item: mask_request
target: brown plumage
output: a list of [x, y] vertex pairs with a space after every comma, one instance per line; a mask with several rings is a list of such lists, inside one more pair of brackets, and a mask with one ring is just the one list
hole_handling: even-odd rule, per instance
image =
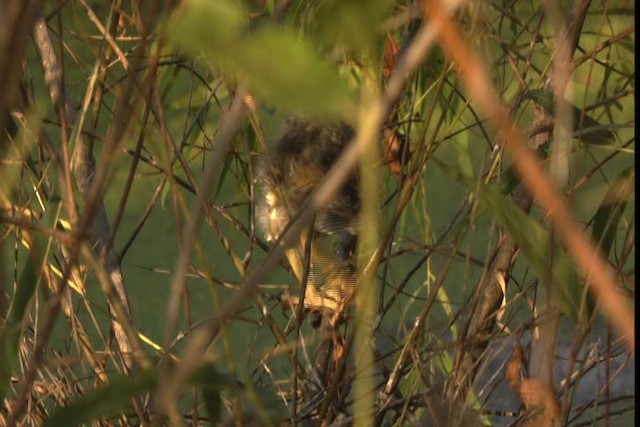
[[[276, 239], [286, 224], [303, 206], [307, 198], [331, 168], [353, 136], [353, 130], [345, 124], [339, 123], [323, 124], [296, 119], [288, 119], [281, 133], [269, 146], [264, 160], [261, 166], [260, 180], [264, 189], [262, 221], [270, 240]], [[346, 244], [350, 244], [357, 232], [357, 222], [360, 205], [357, 174], [354, 172], [325, 208], [321, 209], [316, 213], [314, 229], [318, 234], [333, 235], [340, 235]]]
[[[325, 387], [330, 384], [326, 379], [333, 377], [338, 370], [346, 353], [342, 351], [344, 339], [335, 327], [347, 317], [349, 306], [353, 299], [357, 281], [354, 252], [355, 237], [357, 233], [360, 198], [358, 191], [358, 173], [354, 172], [326, 205], [316, 212], [310, 244], [309, 272], [304, 262], [306, 255], [305, 251], [308, 233], [303, 232], [296, 241], [284, 242], [286, 256], [299, 282], [308, 273], [304, 294], [298, 297], [286, 294], [283, 300], [292, 306], [302, 306], [311, 312], [322, 314], [311, 324], [321, 329], [323, 338], [318, 343], [315, 366]], [[264, 194], [261, 206], [261, 219], [269, 240], [276, 240], [290, 221], [304, 206], [309, 196], [331, 169], [355, 133], [343, 123], [319, 123], [290, 118], [285, 124], [280, 134], [268, 147], [261, 166], [260, 179]]]

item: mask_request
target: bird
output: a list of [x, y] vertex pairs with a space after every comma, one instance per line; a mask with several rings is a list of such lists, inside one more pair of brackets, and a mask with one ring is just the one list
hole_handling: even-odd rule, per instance
[[[331, 169], [353, 137], [355, 131], [344, 122], [324, 122], [295, 118], [287, 118], [274, 138], [269, 141], [258, 170], [258, 181], [262, 187], [259, 218], [268, 241], [277, 241], [287, 225], [304, 206], [310, 195]], [[304, 303], [307, 308], [334, 311], [340, 311], [350, 299], [355, 285], [355, 248], [358, 229], [358, 218], [361, 204], [358, 186], [358, 172], [354, 170], [325, 206], [315, 212], [311, 237], [310, 268]], [[285, 247], [287, 257], [298, 279], [302, 280], [304, 267], [306, 236], [304, 232], [294, 241], [281, 242]]]
[[[280, 241], [284, 246], [286, 256], [301, 287], [300, 297], [295, 297], [286, 291], [282, 300], [288, 308], [297, 306], [303, 317], [313, 312], [311, 327], [320, 330], [313, 367], [316, 371], [315, 377], [320, 378], [324, 387], [330, 386], [329, 378], [334, 378], [346, 356], [344, 345], [345, 339], [337, 327], [348, 318], [357, 286], [357, 274], [355, 250], [361, 204], [358, 171], [354, 170], [348, 176], [346, 180], [325, 204], [316, 211], [312, 225], [307, 233], [303, 232], [293, 241]], [[312, 193], [330, 171], [354, 136], [354, 130], [345, 123], [312, 121], [299, 118], [288, 118], [275, 137], [267, 143], [267, 148], [260, 163], [258, 176], [262, 189], [262, 198], [260, 203], [261, 221], [267, 240], [278, 240], [288, 224], [304, 206]], [[341, 387], [335, 391], [338, 396], [341, 392]]]
[[[311, 193], [330, 170], [354, 135], [354, 130], [343, 122], [317, 122], [296, 118], [288, 118], [276, 138], [269, 143], [258, 175], [263, 187], [263, 196], [261, 221], [266, 232], [268, 240], [276, 240], [286, 224], [302, 207]], [[355, 170], [327, 204], [316, 212], [313, 228], [317, 235], [336, 236], [336, 252], [338, 256], [345, 257], [353, 244], [357, 233], [360, 202], [358, 187], [358, 174]]]

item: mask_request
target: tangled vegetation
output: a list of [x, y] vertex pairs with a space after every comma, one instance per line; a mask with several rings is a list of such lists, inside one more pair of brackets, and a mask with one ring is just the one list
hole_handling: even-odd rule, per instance
[[[0, 3], [0, 426], [141, 425], [497, 425], [574, 426], [631, 423], [634, 417], [635, 179], [635, 53], [634, 1], [519, 1], [361, 0], [110, 0], [27, 0]], [[293, 116], [316, 123], [343, 123], [350, 140], [335, 163], [324, 165], [303, 203], [272, 230], [259, 226], [266, 197], [261, 166], [285, 119]], [[357, 243], [339, 249], [349, 262], [336, 261], [335, 238], [322, 239], [315, 224], [346, 182], [357, 188], [358, 220], [348, 223]]]

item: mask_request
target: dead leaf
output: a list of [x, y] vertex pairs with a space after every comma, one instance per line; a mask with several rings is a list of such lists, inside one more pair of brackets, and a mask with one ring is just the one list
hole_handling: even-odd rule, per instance
[[560, 426], [560, 420], [561, 414], [560, 407], [555, 390], [552, 386], [541, 380], [536, 378], [530, 378], [522, 381], [518, 394], [521, 401], [527, 411], [533, 415], [525, 425], [539, 427], [551, 427]]
[[383, 133], [384, 137], [382, 154], [384, 163], [391, 173], [393, 173], [397, 180], [400, 181], [402, 175], [403, 159], [402, 160], [403, 151], [406, 151], [404, 162], [407, 162], [410, 158], [410, 150], [405, 150], [404, 147], [405, 141], [402, 141], [400, 136], [391, 128], [385, 128]]
[[383, 79], [386, 81], [391, 74], [393, 70], [396, 66], [399, 52], [399, 49], [397, 43], [389, 31], [386, 34], [386, 40], [384, 50], [383, 67], [382, 71]]
[[506, 377], [513, 390], [517, 393], [519, 393], [521, 384], [522, 383], [521, 372], [523, 357], [522, 350], [520, 344], [516, 342], [516, 346], [509, 362], [506, 369]]

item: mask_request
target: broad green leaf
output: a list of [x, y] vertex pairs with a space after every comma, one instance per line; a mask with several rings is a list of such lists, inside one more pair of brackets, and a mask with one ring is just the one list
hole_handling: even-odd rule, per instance
[[220, 373], [211, 366], [208, 366], [200, 369], [199, 380], [200, 388], [206, 408], [212, 423], [212, 425], [216, 425], [221, 416], [222, 402], [220, 394]]
[[619, 223], [626, 206], [628, 200], [631, 196], [634, 188], [635, 171], [634, 167], [629, 167], [621, 173], [619, 179], [612, 184], [606, 194], [594, 217], [592, 232], [592, 240], [598, 244], [605, 255], [610, 253], [618, 228]]
[[[299, 115], [312, 115], [330, 118], [347, 118], [354, 105], [345, 82], [339, 76], [337, 66], [319, 57], [311, 43], [289, 28], [265, 24], [253, 32], [244, 29], [243, 12], [230, 1], [221, 0], [219, 6], [211, 7], [209, 1], [193, 0], [185, 3], [167, 28], [184, 50], [193, 55], [203, 54], [214, 65], [221, 66], [235, 73], [249, 84], [250, 90], [266, 102], [280, 107], [284, 110]], [[228, 16], [231, 23], [221, 22], [222, 27], [212, 31], [221, 21], [225, 21]]]
[[537, 276], [542, 279], [548, 276], [547, 269], [547, 255], [549, 239], [548, 233], [539, 223], [535, 221], [518, 207], [512, 200], [502, 195], [494, 186], [488, 185], [481, 187], [477, 196], [482, 207], [490, 211], [494, 218], [507, 230], [524, 254]]
[[265, 2], [265, 6], [266, 10], [269, 14], [269, 15], [273, 16], [275, 11], [275, 0], [266, 0]]
[[[551, 287], [552, 297], [561, 311], [578, 320], [580, 306], [584, 291], [571, 258], [565, 253], [560, 251], [549, 261], [549, 254], [551, 241], [549, 232], [524, 212], [509, 198], [501, 194], [495, 186], [488, 185], [482, 187], [477, 194], [481, 206], [489, 210], [498, 222], [507, 230], [521, 250], [535, 275], [541, 280], [551, 279]], [[594, 305], [590, 302], [588, 306], [588, 315], [590, 315]]]
[[[573, 262], [570, 256], [558, 249], [552, 259], [549, 259], [551, 240], [550, 233], [541, 225], [520, 209], [511, 198], [504, 196], [496, 185], [485, 185], [478, 189], [475, 181], [464, 176], [455, 168], [450, 167], [437, 159], [433, 158], [435, 162], [449, 175], [458, 181], [465, 184], [470, 190], [475, 192], [481, 209], [487, 210], [501, 224], [514, 240], [528, 262], [531, 269], [538, 279], [545, 281], [551, 280], [552, 297], [561, 311], [579, 321], [579, 311], [584, 292], [584, 288], [580, 281]], [[591, 315], [594, 305], [592, 299], [587, 301], [587, 316]], [[482, 211], [477, 215], [483, 215]]]
[[[511, 165], [503, 172], [501, 177], [502, 185], [502, 194], [511, 194], [514, 189], [521, 183], [521, 179], [516, 172], [514, 167], [515, 166]], [[541, 144], [536, 150], [537, 155], [543, 160], [547, 158], [551, 140], [547, 140], [547, 141]]]
[[179, 47], [193, 54], [197, 54], [203, 52], [210, 56], [223, 55], [233, 52], [234, 46], [242, 32], [248, 28], [248, 14], [235, 2], [231, 0], [189, 0], [183, 2], [170, 22], [167, 29], [179, 43]]
[[[573, 136], [578, 137], [586, 144], [603, 145], [615, 142], [615, 137], [613, 133], [594, 119], [586, 114], [583, 114], [582, 110], [571, 103], [573, 114], [573, 121], [574, 131]], [[547, 113], [554, 116], [555, 107], [553, 94], [543, 89], [534, 89], [524, 95], [524, 99], [531, 99], [539, 105], [544, 108]]]
[[319, 3], [317, 19], [323, 36], [331, 46], [343, 43], [356, 52], [365, 52], [370, 55], [370, 59], [378, 62], [382, 53], [381, 45], [382, 37], [381, 24], [390, 14], [392, 3], [388, 0], [376, 0], [363, 2], [362, 0], [326, 0]]
[[11, 375], [17, 359], [22, 331], [23, 321], [34, 295], [45, 260], [44, 255], [44, 248], [46, 248], [46, 238], [39, 232], [31, 243], [30, 252], [17, 284], [16, 291], [12, 297], [6, 320], [3, 329], [0, 329], [0, 401], [5, 398]]
[[[34, 163], [31, 154], [32, 148], [37, 145], [39, 141], [40, 129], [44, 115], [47, 113], [47, 109], [42, 106], [43, 102], [37, 95], [35, 104], [32, 109], [28, 111], [23, 124], [10, 118], [7, 125], [14, 129], [7, 128], [14, 136], [15, 143], [10, 145], [13, 149], [2, 150], [3, 156], [24, 162], [27, 166], [30, 172], [38, 179], [40, 179], [40, 172]], [[8, 162], [0, 167], [0, 201], [6, 202], [12, 200], [12, 193], [19, 185], [23, 171], [21, 167], [17, 167], [10, 162]]]
[[290, 30], [276, 27], [263, 27], [244, 42], [242, 54], [236, 56], [233, 65], [238, 73], [249, 81], [251, 88], [262, 98], [269, 101], [285, 110], [298, 114], [305, 114], [336, 117], [346, 116], [354, 108], [345, 82], [340, 79], [337, 67], [317, 57], [311, 44]]
[[[29, 253], [24, 267], [19, 277], [15, 292], [12, 296], [4, 324], [0, 323], [0, 401], [4, 400], [18, 355], [24, 320], [36, 289], [45, 260], [45, 249], [47, 245], [47, 238], [41, 233], [35, 233], [29, 244]], [[31, 158], [30, 152], [31, 148], [37, 141], [42, 120], [42, 111], [47, 111], [40, 107], [42, 101], [36, 97], [36, 106], [27, 114], [24, 127], [19, 130], [15, 147], [20, 147], [15, 158], [21, 159], [35, 177], [40, 178], [40, 173]], [[14, 189], [18, 186], [22, 168], [5, 166], [0, 169], [0, 200], [4, 200], [10, 203]], [[51, 203], [40, 222], [41, 226], [53, 228], [56, 220], [55, 197], [51, 196]], [[5, 313], [0, 313], [1, 318]]]
[[562, 312], [569, 315], [574, 319], [581, 322], [587, 321], [591, 316], [595, 309], [595, 301], [589, 292], [586, 295], [586, 312], [581, 315], [580, 309], [584, 296], [586, 290], [580, 279], [573, 260], [568, 254], [562, 251], [560, 245], [556, 244], [553, 249], [556, 253], [552, 261], [553, 272], [552, 277], [552, 297]]
[[[108, 384], [93, 389], [64, 407], [57, 409], [44, 425], [48, 427], [64, 426], [69, 427], [89, 423], [105, 417], [112, 417], [129, 412], [131, 400], [155, 389], [158, 384], [158, 367], [151, 369], [137, 372], [129, 375], [120, 375], [111, 378]], [[212, 364], [199, 367], [186, 384], [201, 388], [205, 401], [205, 405], [214, 424], [219, 419], [221, 404], [220, 392], [225, 389], [237, 392], [242, 390], [242, 386], [232, 378], [217, 371]]]

